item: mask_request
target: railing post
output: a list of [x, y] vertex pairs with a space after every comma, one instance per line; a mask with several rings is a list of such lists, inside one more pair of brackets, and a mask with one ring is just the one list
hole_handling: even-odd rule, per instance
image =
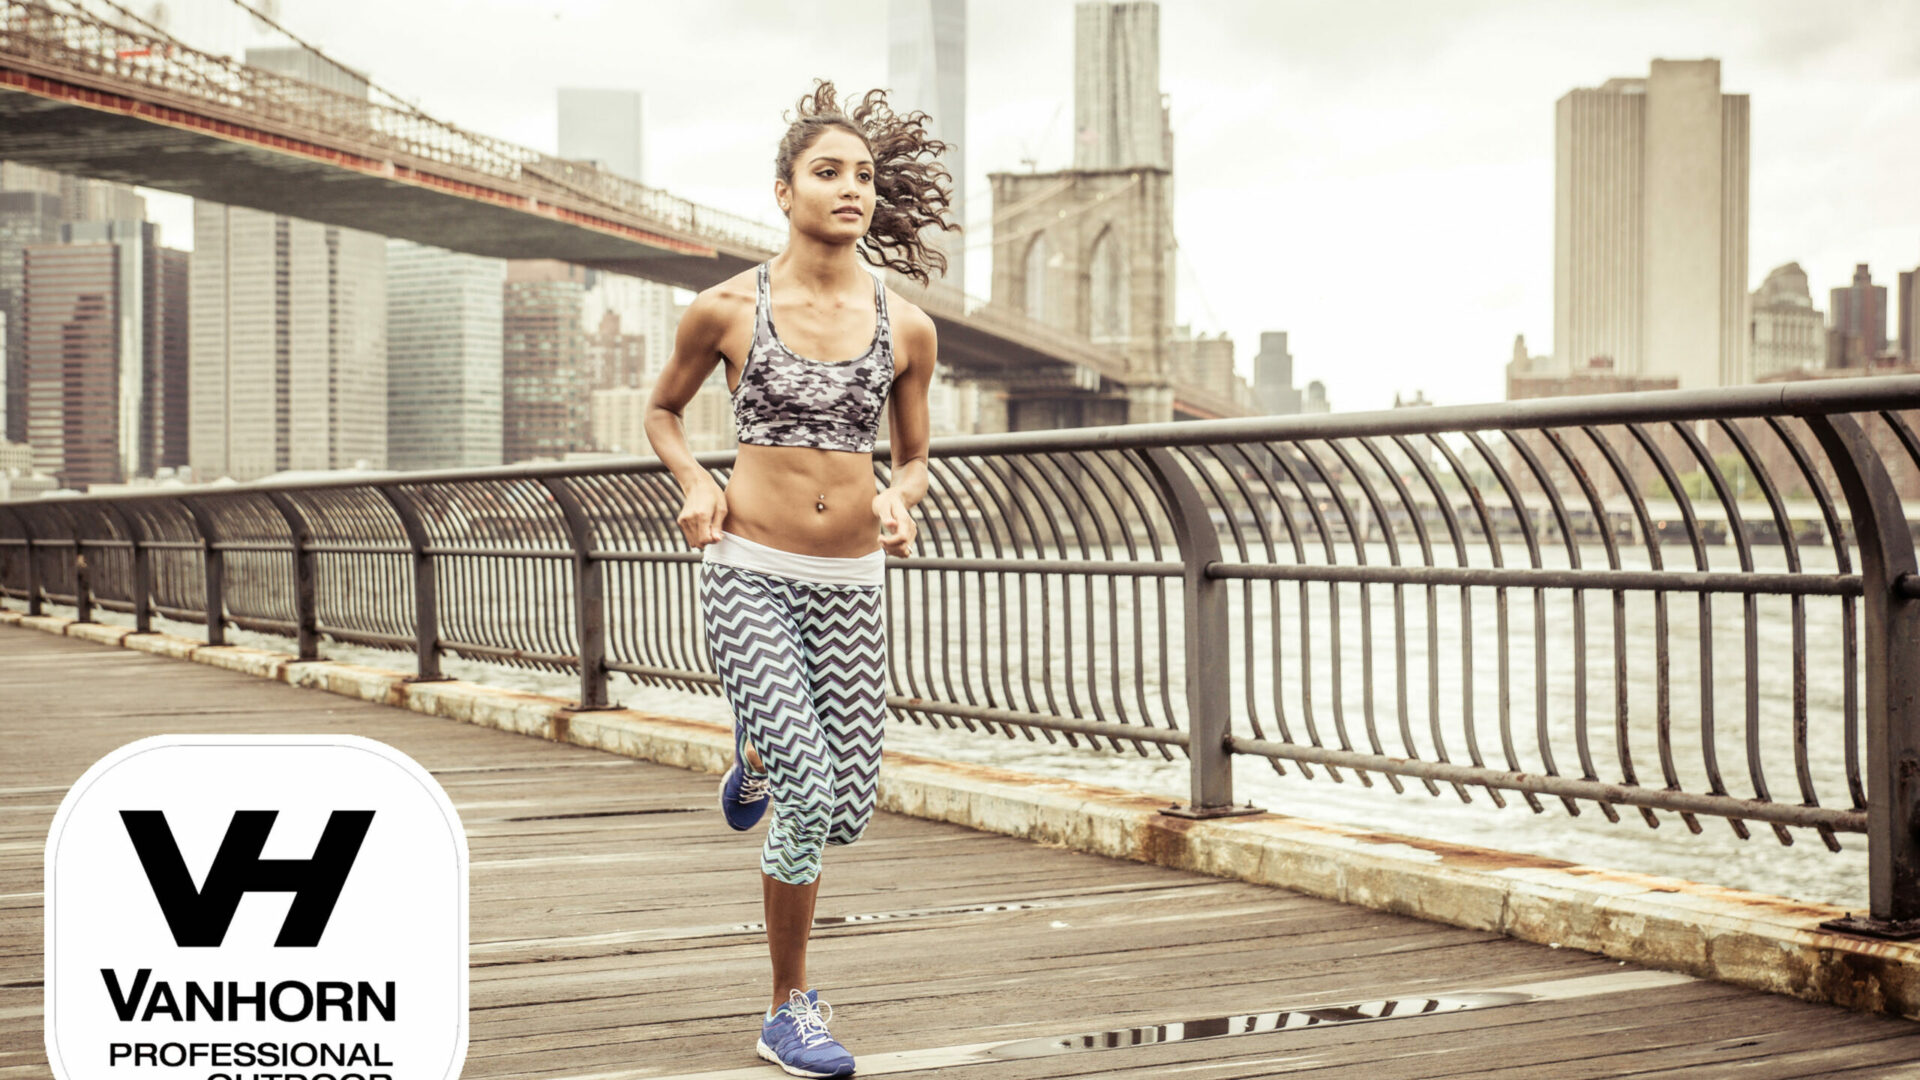
[[66, 520], [72, 537], [75, 590], [74, 600], [76, 611], [75, 621], [81, 623], [92, 623], [92, 598], [80, 516], [72, 513], [62, 506], [60, 513]]
[[317, 661], [321, 659], [318, 652], [315, 557], [310, 549], [311, 533], [304, 515], [287, 494], [267, 491], [266, 496], [280, 513], [289, 528], [294, 563], [297, 661]]
[[581, 686], [580, 699], [572, 708], [581, 711], [611, 708], [607, 698], [607, 683], [605, 667], [604, 608], [600, 561], [593, 558], [593, 528], [577, 497], [561, 477], [542, 477], [541, 482], [552, 494], [568, 525], [574, 551], [574, 592]]
[[1206, 503], [1171, 451], [1157, 446], [1140, 450], [1142, 465], [1161, 493], [1185, 567], [1183, 582], [1183, 658], [1189, 719], [1190, 801], [1187, 807], [1162, 810], [1164, 814], [1192, 818], [1210, 818], [1261, 812], [1254, 807], [1234, 807], [1229, 739], [1231, 715], [1229, 652], [1223, 645], [1229, 638], [1226, 584], [1210, 576], [1209, 568], [1221, 560], [1220, 542]]
[[43, 612], [37, 563], [34, 547], [34, 532], [27, 515], [16, 511], [9, 511], [22, 530], [26, 563], [26, 584], [28, 611], [28, 616], [40, 616]]
[[181, 502], [195, 522], [203, 542], [203, 571], [205, 579], [205, 607], [207, 643], [214, 646], [224, 645], [224, 607], [223, 584], [224, 569], [223, 552], [216, 547], [217, 536], [211, 517], [196, 499], [182, 497]]
[[131, 571], [129, 589], [137, 633], [151, 633], [150, 572], [150, 550], [146, 547], [144, 534], [137, 522], [137, 517], [110, 500], [103, 504], [104, 509], [120, 522], [128, 537], [130, 548]]
[[1902, 585], [1916, 573], [1916, 554], [1901, 500], [1878, 453], [1858, 421], [1847, 415], [1804, 417], [1822, 446], [1848, 502], [1850, 523], [1860, 552], [1863, 601], [1864, 722], [1867, 758], [1870, 917], [1833, 920], [1823, 927], [1896, 939], [1920, 937], [1920, 660], [1920, 603], [1908, 597]]
[[408, 539], [412, 554], [416, 634], [416, 674], [407, 681], [416, 682], [445, 681], [448, 677], [441, 672], [438, 639], [437, 596], [437, 580], [432, 556], [427, 552], [428, 539], [420, 513], [413, 500], [396, 487], [381, 485], [376, 488], [394, 510]]

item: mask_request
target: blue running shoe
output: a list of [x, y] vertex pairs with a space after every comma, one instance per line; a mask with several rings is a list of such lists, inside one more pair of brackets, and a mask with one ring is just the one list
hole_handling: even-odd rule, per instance
[[832, 1005], [818, 1002], [817, 990], [793, 990], [788, 1001], [775, 1010], [771, 1018], [763, 1020], [762, 1034], [756, 1048], [760, 1057], [778, 1065], [790, 1075], [813, 1078], [842, 1077], [854, 1075], [854, 1057], [830, 1035], [826, 1025], [832, 1014]]
[[740, 761], [737, 757], [735, 762], [723, 779], [719, 789], [719, 801], [726, 823], [735, 831], [744, 831], [753, 827], [765, 813], [768, 803], [768, 777], [747, 775]]

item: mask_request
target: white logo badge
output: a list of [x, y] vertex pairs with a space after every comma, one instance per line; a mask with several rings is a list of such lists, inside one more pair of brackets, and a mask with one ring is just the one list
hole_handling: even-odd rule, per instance
[[380, 742], [355, 736], [175, 735], [129, 743], [92, 766], [64, 797], [45, 847], [45, 1042], [54, 1074], [64, 1080], [247, 1080], [269, 1075], [338, 1080], [452, 1080], [465, 1062], [468, 1032], [467, 844], [456, 812], [439, 784], [411, 758]]

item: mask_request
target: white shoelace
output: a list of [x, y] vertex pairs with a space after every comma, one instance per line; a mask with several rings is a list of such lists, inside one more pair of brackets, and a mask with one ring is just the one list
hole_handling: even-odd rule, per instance
[[762, 800], [767, 796], [769, 788], [769, 777], [754, 777], [743, 772], [737, 800], [742, 803], [749, 803]]
[[831, 1039], [827, 1026], [832, 1016], [832, 1007], [830, 1003], [824, 1003], [825, 1017], [820, 1012], [821, 1006], [809, 1001], [802, 992], [793, 989], [790, 993], [789, 1007], [795, 1023], [795, 1028], [805, 1046], [813, 1047]]

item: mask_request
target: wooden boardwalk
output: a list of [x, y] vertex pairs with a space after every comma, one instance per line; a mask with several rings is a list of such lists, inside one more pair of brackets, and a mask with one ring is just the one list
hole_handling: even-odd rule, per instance
[[[1230, 1078], [1273, 1076], [1398, 1078], [1688, 1076], [1919, 1077], [1920, 1025], [1637, 969], [1603, 958], [1364, 910], [1262, 887], [1050, 848], [954, 826], [880, 814], [861, 844], [829, 850], [819, 907], [821, 919], [868, 916], [817, 930], [811, 972], [836, 1010], [833, 1028], [869, 1075], [923, 1076], [942, 1066], [961, 1080], [1080, 1076]], [[724, 829], [713, 799], [715, 778], [275, 684], [191, 663], [0, 626], [0, 1079], [48, 1076], [41, 1034], [41, 857], [47, 831], [63, 793], [95, 759], [136, 738], [172, 731], [354, 733], [391, 743], [433, 771], [463, 816], [471, 851], [472, 1013], [467, 1078], [781, 1077], [752, 1054], [768, 969], [759, 920], [758, 831], [745, 836]], [[1037, 1042], [1138, 1027], [1150, 1046], [1026, 1055]], [[1450, 1011], [1447, 997], [1519, 986], [1533, 999]], [[1208, 1018], [1275, 1012], [1252, 1033], [1205, 1039]], [[1311, 1007], [1396, 1001], [1387, 1019], [1340, 1024], [1356, 1014]]]

